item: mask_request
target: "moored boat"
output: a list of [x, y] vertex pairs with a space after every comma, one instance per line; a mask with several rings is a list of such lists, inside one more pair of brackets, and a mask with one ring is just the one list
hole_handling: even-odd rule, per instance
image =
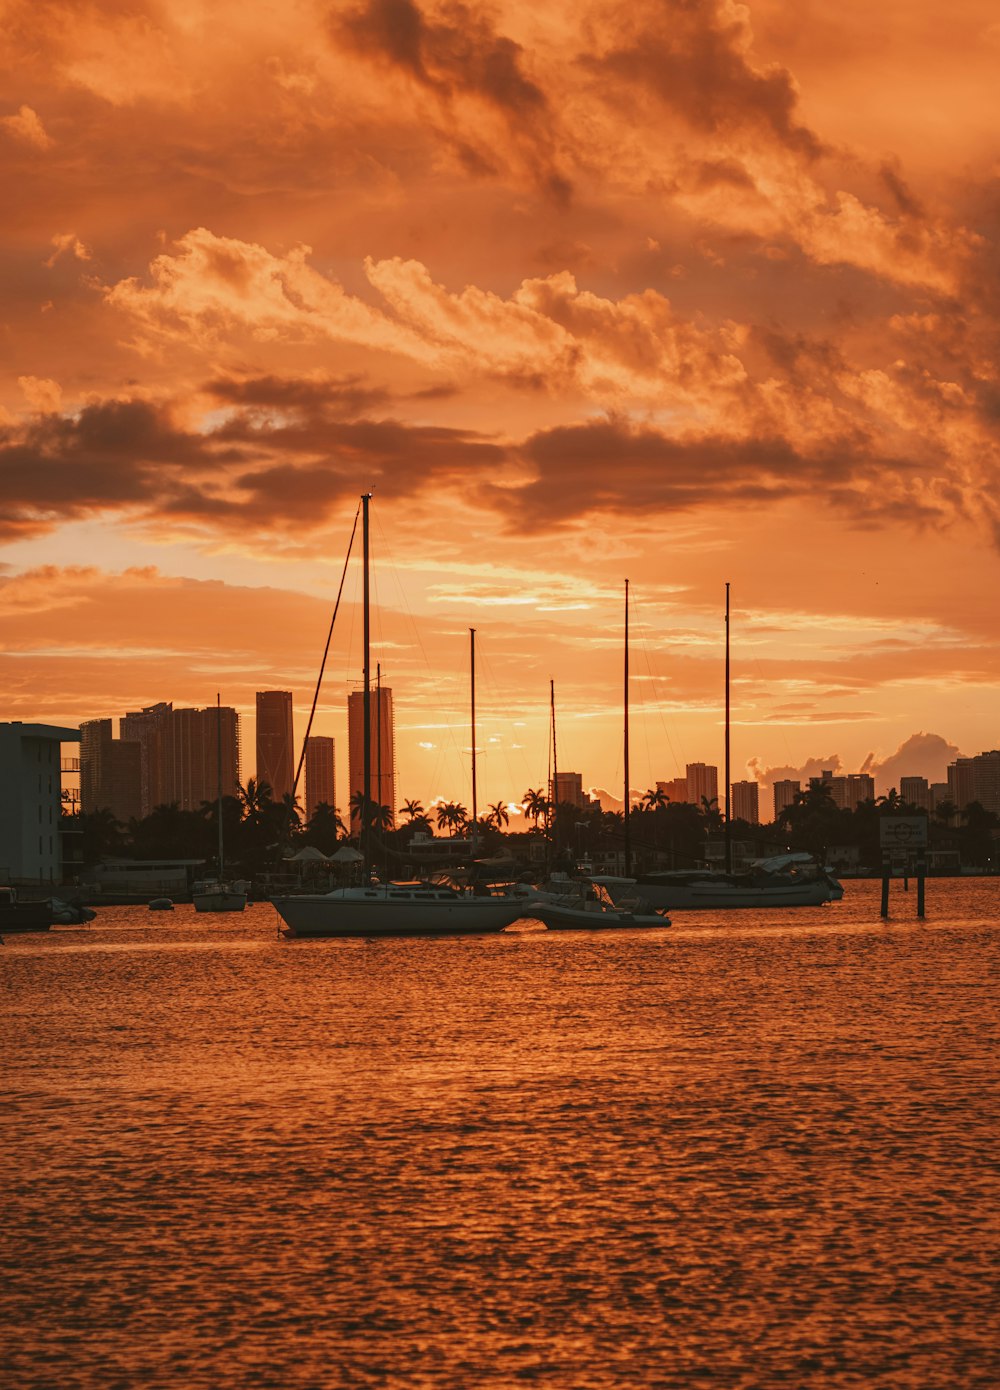
[[705, 870], [651, 872], [636, 878], [634, 887], [654, 907], [669, 910], [735, 908], [768, 908], [820, 905], [843, 898], [843, 888], [835, 876], [808, 853], [792, 853], [753, 861], [745, 870], [729, 872]]
[[634, 880], [603, 876], [574, 879], [564, 875], [554, 875], [547, 883], [529, 892], [522, 888], [525, 904], [525, 915], [542, 922], [549, 930], [570, 929], [601, 930], [615, 928], [657, 927], [662, 928], [671, 925], [665, 913], [656, 910], [643, 898], [637, 895]]
[[217, 881], [207, 881], [193, 885], [192, 902], [197, 912], [241, 912], [245, 910], [247, 902], [247, 892], [240, 885]]
[[287, 938], [425, 936], [461, 935], [498, 932], [527, 913], [523, 898], [476, 896], [444, 885], [379, 883], [365, 886], [336, 889], [327, 894], [295, 895], [271, 899], [285, 925], [281, 933]]

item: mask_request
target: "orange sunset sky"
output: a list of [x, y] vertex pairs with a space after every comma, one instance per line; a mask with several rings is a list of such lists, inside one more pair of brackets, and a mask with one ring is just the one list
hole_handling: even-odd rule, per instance
[[[155, 702], [235, 704], [244, 715], [244, 776], [253, 773], [253, 691], [291, 687], [301, 735], [359, 492], [373, 489], [377, 657], [396, 698], [398, 797], [468, 799], [467, 628], [479, 629], [480, 803], [517, 797], [545, 780], [549, 679], [556, 680], [560, 767], [581, 771], [587, 786], [620, 789], [622, 589], [633, 586], [632, 785], [641, 790], [699, 760], [722, 764], [724, 581], [733, 582], [733, 777], [875, 768], [879, 791], [909, 772], [942, 779], [948, 759], [999, 745], [997, 420], [999, 151], [995, 115], [1000, 23], [994, 0], [736, 4], [705, 0], [500, 3], [18, 0], [2, 4], [3, 372], [0, 420], [0, 718], [75, 723]], [[361, 673], [356, 575], [350, 577], [316, 730], [340, 738], [338, 798], [346, 803], [346, 694]]]

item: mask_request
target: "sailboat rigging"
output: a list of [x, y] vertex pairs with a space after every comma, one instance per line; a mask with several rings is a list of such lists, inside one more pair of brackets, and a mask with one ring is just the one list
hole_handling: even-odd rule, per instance
[[373, 882], [370, 877], [370, 835], [372, 815], [370, 596], [369, 493], [362, 496], [363, 606], [363, 664], [364, 686], [362, 773], [362, 800], [359, 835], [364, 880], [358, 887], [340, 888], [325, 894], [306, 894], [277, 897], [271, 900], [285, 924], [283, 935], [288, 938], [343, 937], [371, 937], [413, 935], [449, 935], [500, 931], [523, 914], [523, 901], [512, 898], [477, 897], [440, 884]]
[[725, 868], [721, 871], [709, 868], [686, 870], [654, 871], [639, 876], [634, 883], [653, 907], [663, 909], [813, 906], [841, 899], [844, 890], [832, 873], [807, 853], [792, 853], [754, 860], [743, 870], [734, 872], [732, 866], [730, 737], [731, 712], [730, 699], [730, 582], [725, 583], [725, 824]]
[[225, 878], [223, 805], [221, 706], [221, 694], [217, 691], [216, 720], [217, 795], [218, 859], [218, 873], [215, 881], [204, 881], [195, 885], [192, 894], [192, 902], [197, 912], [241, 912], [245, 910], [248, 895], [242, 886], [228, 883]]

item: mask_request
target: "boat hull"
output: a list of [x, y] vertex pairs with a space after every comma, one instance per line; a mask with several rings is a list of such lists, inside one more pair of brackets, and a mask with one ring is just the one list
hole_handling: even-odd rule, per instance
[[244, 912], [247, 901], [246, 894], [229, 890], [216, 890], [192, 894], [192, 902], [197, 912], [208, 913], [221, 913]]
[[526, 914], [544, 923], [548, 930], [592, 930], [664, 928], [670, 925], [669, 917], [656, 913], [634, 913], [623, 910], [608, 910], [596, 905], [593, 909], [578, 905], [570, 906], [552, 902], [538, 901], [526, 908]]
[[843, 889], [820, 880], [798, 883], [766, 885], [736, 885], [712, 882], [662, 885], [646, 882], [641, 883], [641, 892], [651, 906], [671, 910], [759, 908], [764, 909], [806, 906], [819, 906], [842, 897]]
[[283, 934], [290, 938], [375, 937], [468, 935], [498, 932], [527, 913], [522, 902], [488, 898], [457, 898], [453, 901], [399, 902], [380, 896], [346, 899], [320, 895], [303, 895], [272, 899], [273, 904], [285, 924]]

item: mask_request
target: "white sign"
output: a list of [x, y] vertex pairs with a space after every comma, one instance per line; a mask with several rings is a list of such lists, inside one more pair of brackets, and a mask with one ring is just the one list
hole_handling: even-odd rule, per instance
[[880, 844], [883, 849], [909, 849], [926, 847], [928, 840], [928, 819], [922, 816], [893, 816], [880, 818]]

